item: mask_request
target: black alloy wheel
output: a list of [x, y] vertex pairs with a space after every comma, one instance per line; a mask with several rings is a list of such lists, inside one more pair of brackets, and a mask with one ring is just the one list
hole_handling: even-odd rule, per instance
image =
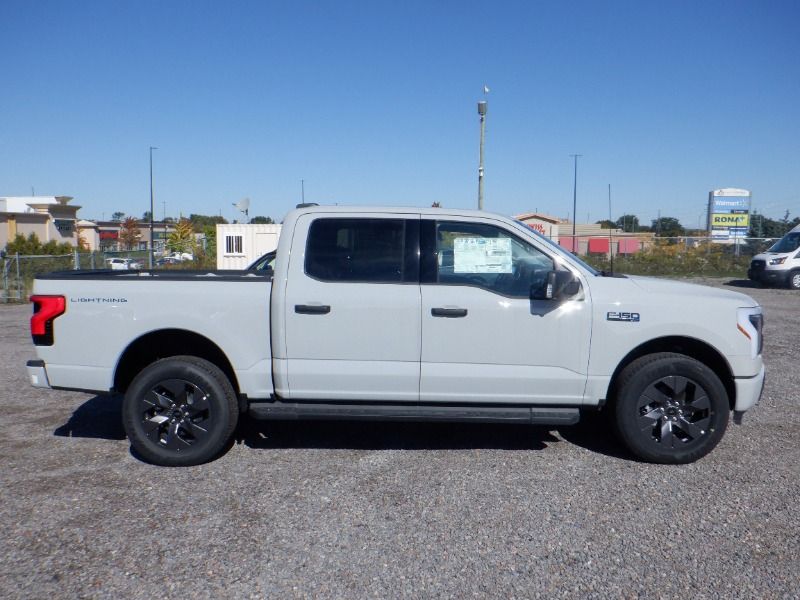
[[237, 397], [229, 380], [217, 366], [200, 358], [188, 356], [177, 356], [160, 360], [146, 367], [133, 381], [126, 392], [123, 404], [123, 423], [132, 447], [136, 454], [147, 462], [164, 466], [187, 466], [201, 464], [213, 459], [225, 448], [237, 424], [239, 411]]
[[726, 390], [719, 378], [709, 367], [690, 357], [675, 353], [658, 353], [639, 358], [625, 368], [619, 378], [616, 397], [613, 402], [615, 428], [621, 440], [638, 458], [654, 463], [681, 464], [692, 462], [706, 455], [718, 444], [726, 429], [730, 412], [730, 406]]
[[673, 448], [693, 441], [710, 434], [711, 420], [711, 404], [707, 391], [697, 382], [684, 376], [668, 375], [652, 383], [641, 395], [637, 408], [641, 427], [639, 431], [644, 440], [651, 440], [664, 447]]
[[167, 449], [178, 451], [196, 444], [202, 444], [209, 434], [210, 423], [209, 394], [193, 383], [182, 379], [168, 379], [158, 383], [146, 394], [138, 399], [142, 429], [149, 439]]

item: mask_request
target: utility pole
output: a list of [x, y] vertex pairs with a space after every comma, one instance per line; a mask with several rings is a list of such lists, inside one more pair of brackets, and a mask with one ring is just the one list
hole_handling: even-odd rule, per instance
[[150, 221], [149, 219], [150, 239], [148, 257], [148, 265], [149, 269], [153, 269], [153, 256], [154, 214], [154, 198], [153, 175], [153, 150], [157, 150], [157, 147], [149, 147], [150, 165]]
[[[613, 246], [613, 238], [611, 233], [612, 229], [610, 226], [609, 231], [609, 243], [610, 265], [610, 270], [613, 274], [613, 261], [614, 257]], [[608, 187], [608, 194], [609, 216], [609, 221], [613, 220], [612, 219], [611, 198], [611, 185], [609, 182]]]
[[577, 187], [577, 168], [578, 158], [583, 156], [579, 154], [571, 154], [570, 156], [574, 158], [574, 175], [573, 198], [573, 231], [572, 235], [573, 243], [573, 250], [577, 255], [577, 250], [575, 241], [576, 239], [576, 227], [577, 213], [576, 209]]
[[[485, 123], [488, 106], [487, 101], [483, 100], [478, 102], [478, 112], [480, 120], [480, 134], [479, 157], [478, 182], [478, 209], [483, 211], [484, 203], [484, 152], [485, 130]], [[484, 90], [488, 91], [488, 88], [484, 87]]]
[[304, 205], [305, 204], [304, 187], [304, 179], [301, 179], [301, 201]]

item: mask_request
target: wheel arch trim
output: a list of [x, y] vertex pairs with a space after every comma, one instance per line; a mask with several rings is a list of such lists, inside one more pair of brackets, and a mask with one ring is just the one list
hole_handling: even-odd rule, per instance
[[641, 357], [651, 354], [663, 352], [670, 352], [684, 355], [699, 361], [712, 370], [721, 381], [727, 393], [730, 407], [732, 411], [736, 404], [737, 390], [731, 366], [723, 353], [713, 346], [702, 340], [686, 336], [664, 336], [643, 342], [626, 354], [616, 367], [610, 379], [606, 394], [606, 400], [613, 400], [617, 391], [616, 387], [621, 373], [631, 363]]
[[234, 368], [227, 356], [220, 347], [206, 336], [190, 330], [175, 328], [167, 328], [150, 331], [141, 335], [131, 342], [120, 354], [114, 367], [112, 391], [123, 393], [137, 374], [148, 365], [161, 359], [179, 355], [193, 356], [207, 360], [218, 367], [226, 375], [237, 394], [239, 393], [239, 384]]

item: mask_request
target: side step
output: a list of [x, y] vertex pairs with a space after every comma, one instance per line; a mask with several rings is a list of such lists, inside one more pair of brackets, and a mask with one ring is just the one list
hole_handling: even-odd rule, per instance
[[251, 403], [248, 409], [248, 414], [257, 419], [272, 420], [314, 420], [423, 421], [520, 423], [540, 425], [572, 425], [579, 421], [581, 411], [577, 408], [551, 407], [490, 406], [447, 406], [408, 404], [394, 405], [299, 403], [272, 402], [268, 403]]

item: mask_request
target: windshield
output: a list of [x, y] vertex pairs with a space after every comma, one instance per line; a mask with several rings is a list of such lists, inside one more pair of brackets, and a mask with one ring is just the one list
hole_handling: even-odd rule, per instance
[[514, 220], [514, 223], [518, 226], [524, 229], [527, 233], [532, 234], [538, 239], [541, 240], [554, 250], [562, 257], [569, 257], [572, 261], [576, 262], [592, 275], [598, 276], [601, 273], [586, 263], [577, 256], [567, 251], [562, 247], [550, 239], [542, 235], [528, 226], [524, 223], [518, 220]]
[[768, 252], [781, 253], [787, 253], [792, 252], [800, 247], [800, 231], [797, 232], [789, 233], [771, 247], [769, 248]]

